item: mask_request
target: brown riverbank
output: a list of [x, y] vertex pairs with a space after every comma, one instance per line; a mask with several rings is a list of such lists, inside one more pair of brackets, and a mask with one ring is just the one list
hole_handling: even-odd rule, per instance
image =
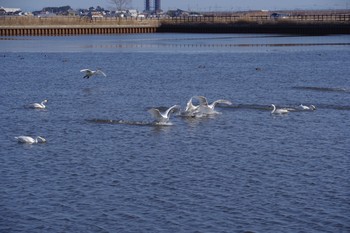
[[109, 34], [132, 33], [170, 33], [174, 32], [179, 33], [266, 33], [289, 34], [326, 35], [327, 34], [350, 34], [350, 16], [346, 14], [336, 15], [291, 15], [284, 19], [276, 19], [263, 15], [254, 15], [205, 16], [199, 17], [165, 18], [161, 19], [110, 18], [101, 18], [95, 19], [76, 17], [64, 17], [60, 16], [47, 18], [29, 17], [0, 17], [0, 36], [53, 36], [91, 34]]

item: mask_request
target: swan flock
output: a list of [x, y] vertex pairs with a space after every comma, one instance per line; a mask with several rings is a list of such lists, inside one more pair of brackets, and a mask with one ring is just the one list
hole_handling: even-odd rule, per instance
[[[152, 108], [147, 111], [155, 118], [154, 124], [163, 125], [171, 125], [170, 120], [170, 115], [176, 112], [180, 112], [180, 116], [185, 117], [198, 118], [218, 114], [221, 112], [216, 111], [215, 108], [217, 104], [232, 105], [232, 101], [221, 99], [216, 100], [209, 104], [207, 98], [203, 96], [192, 96], [188, 101], [185, 108], [182, 112], [180, 105], [174, 105], [164, 111], [157, 108]], [[46, 139], [40, 136], [33, 137], [27, 136], [19, 136], [14, 138], [20, 143], [25, 143], [29, 144], [42, 143], [46, 142]], [[89, 79], [91, 76], [100, 75], [107, 76], [104, 72], [99, 69], [95, 70], [86, 69], [82, 69], [79, 71], [86, 74], [83, 78]], [[273, 104], [271, 104], [272, 108], [271, 114], [286, 114], [297, 109], [283, 108], [278, 108]], [[45, 104], [49, 101], [46, 99], [39, 103], [35, 103], [29, 104], [29, 108], [38, 109], [44, 109], [46, 108]], [[316, 110], [316, 107], [314, 105], [306, 106], [301, 103], [298, 107], [302, 110]], [[197, 100], [194, 105], [193, 100]]]
[[[233, 104], [229, 101], [220, 99], [215, 101], [210, 104], [208, 104], [206, 97], [202, 96], [194, 96], [190, 98], [190, 99], [187, 103], [185, 110], [180, 113], [181, 116], [186, 117], [198, 117], [196, 118], [217, 114], [219, 114], [219, 112], [215, 111], [215, 106], [218, 104], [222, 104], [231, 105]], [[180, 105], [173, 105], [173, 106], [167, 109], [166, 111], [162, 112], [158, 109], [157, 108], [153, 108], [147, 111], [155, 118], [155, 123], [158, 124], [169, 124], [170, 115], [175, 112], [175, 111], [180, 109]], [[194, 105], [192, 101], [194, 100], [192, 99], [197, 99], [199, 103], [198, 105]]]

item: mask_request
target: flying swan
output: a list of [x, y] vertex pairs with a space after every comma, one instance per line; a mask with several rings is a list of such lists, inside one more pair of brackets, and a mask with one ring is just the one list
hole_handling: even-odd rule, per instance
[[179, 108], [181, 106], [177, 105], [175, 105], [169, 108], [164, 112], [160, 112], [159, 109], [153, 108], [149, 109], [148, 112], [156, 119], [156, 123], [161, 124], [165, 124], [169, 121], [170, 117], [170, 115], [174, 110]]
[[20, 143], [34, 144], [35, 143], [45, 143], [46, 141], [47, 140], [40, 136], [35, 137], [35, 138], [28, 136], [19, 136], [14, 138]]
[[282, 109], [277, 109], [275, 105], [273, 104], [270, 105], [273, 107], [273, 111], [272, 109], [271, 114], [285, 114], [289, 113], [289, 110], [281, 108]]
[[106, 77], [107, 75], [99, 69], [96, 70], [96, 71], [88, 69], [83, 69], [81, 70], [80, 71], [80, 72], [84, 72], [85, 74], [86, 75], [82, 78], [86, 78], [88, 79], [92, 76], [100, 74]]
[[49, 101], [45, 99], [46, 100], [44, 100], [40, 103], [34, 103], [29, 105], [29, 108], [40, 109], [45, 109], [46, 107], [47, 106], [43, 105]]

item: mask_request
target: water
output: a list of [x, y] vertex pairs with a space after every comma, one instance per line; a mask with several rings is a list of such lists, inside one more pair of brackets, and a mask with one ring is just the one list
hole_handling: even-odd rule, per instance
[[[281, 232], [350, 232], [349, 169], [350, 135], [350, 39], [348, 35], [313, 37], [299, 37], [272, 35], [144, 34], [138, 35], [56, 37], [16, 37], [2, 38], [0, 45], [1, 82], [0, 91], [0, 147], [0, 232]], [[177, 103], [184, 108], [188, 100], [195, 95], [205, 95], [210, 102], [220, 98], [234, 102], [232, 106], [218, 106], [219, 115], [201, 119], [186, 119], [172, 114], [172, 126], [154, 126], [152, 116], [146, 111], [151, 107], [169, 107]], [[279, 107], [296, 107], [301, 104], [317, 106], [317, 111], [295, 111], [283, 116], [270, 115], [272, 102]], [[16, 142], [13, 137], [21, 135], [40, 135], [48, 139], [46, 144], [23, 145]], [[109, 76], [84, 79], [79, 70], [85, 68], [101, 68]], [[24, 108], [27, 104], [44, 100], [49, 99], [46, 110], [35, 110]]]

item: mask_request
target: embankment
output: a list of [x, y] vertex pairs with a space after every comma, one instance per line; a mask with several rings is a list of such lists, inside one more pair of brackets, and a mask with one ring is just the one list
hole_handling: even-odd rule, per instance
[[297, 17], [286, 20], [272, 20], [266, 17], [240, 17], [236, 16], [224, 17], [196, 17], [156, 19], [115, 18], [101, 18], [95, 19], [76, 17], [66, 17], [58, 16], [49, 18], [27, 17], [0, 17], [0, 36], [62, 36], [92, 34], [116, 34], [139, 33], [268, 33], [287, 34], [310, 35], [341, 34], [350, 34], [350, 17], [334, 18], [327, 19], [318, 17]]
[[169, 33], [173, 32], [180, 33], [265, 33], [288, 34], [311, 35], [341, 34], [350, 34], [350, 24], [346, 23], [333, 23], [325, 22], [321, 23], [293, 22], [265, 22], [261, 23], [255, 22], [233, 22], [231, 23], [177, 23], [179, 24], [171, 23], [163, 23], [157, 28], [157, 32], [165, 32]]

